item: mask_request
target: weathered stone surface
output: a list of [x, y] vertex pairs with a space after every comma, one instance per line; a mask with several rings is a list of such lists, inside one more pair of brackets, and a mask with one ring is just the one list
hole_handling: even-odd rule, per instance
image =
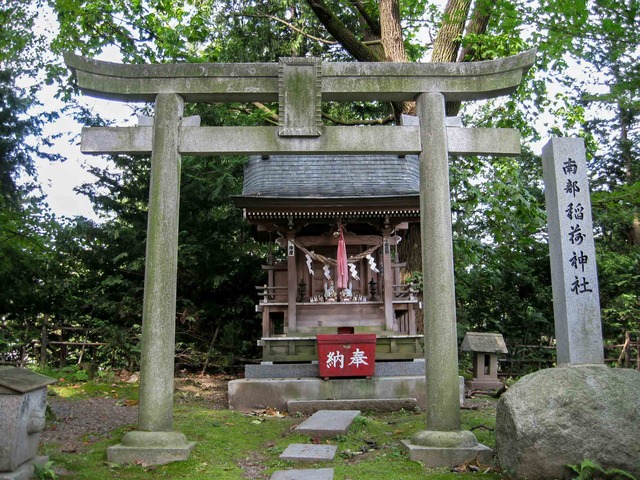
[[[318, 363], [313, 364], [309, 363], [303, 364], [272, 364], [258, 364], [253, 365], [249, 364], [245, 366], [245, 378], [288, 378], [311, 377], [319, 377]], [[375, 376], [383, 377], [392, 376], [417, 376], [425, 374], [425, 361], [422, 359], [418, 361], [393, 362], [376, 362], [375, 369]]]
[[416, 433], [411, 440], [413, 444], [429, 447], [452, 448], [468, 448], [477, 446], [478, 444], [476, 437], [471, 431], [462, 430], [458, 431], [443, 431], [425, 430]]
[[[535, 49], [508, 58], [479, 62], [456, 63], [326, 62], [322, 63], [322, 101], [378, 100], [383, 101], [410, 101], [420, 92], [443, 92], [448, 100], [473, 100], [510, 94], [521, 82], [522, 76], [535, 62]], [[182, 95], [187, 102], [251, 101], [278, 101], [278, 64], [187, 64], [126, 65], [87, 59], [67, 52], [64, 61], [75, 73], [79, 86], [88, 94], [104, 98], [132, 101], [153, 101], [157, 93], [172, 92]]]
[[145, 271], [140, 367], [140, 401], [138, 427], [143, 432], [153, 431], [166, 432], [173, 430], [173, 405], [175, 338], [175, 311], [176, 307], [178, 236], [180, 185], [180, 157], [176, 148], [179, 141], [177, 127], [183, 114], [184, 102], [178, 95], [160, 94], [156, 100], [156, 117], [153, 128], [153, 139], [154, 149], [151, 160]]
[[177, 432], [139, 431], [131, 431], [124, 435], [121, 444], [115, 445], [108, 448], [107, 457], [110, 462], [119, 463], [139, 463], [145, 466], [154, 465], [160, 465], [176, 461], [186, 460], [195, 446], [195, 442], [188, 442], [184, 434]]
[[496, 379], [475, 379], [466, 381], [465, 384], [470, 390], [498, 390], [504, 386], [500, 380]]
[[36, 465], [43, 467], [49, 460], [49, 456], [37, 456], [19, 466], [14, 470], [10, 472], [0, 472], [0, 480], [30, 480], [33, 476], [35, 469]]
[[480, 465], [491, 465], [494, 451], [482, 444], [470, 447], [443, 448], [441, 447], [430, 447], [412, 444], [408, 441], [402, 441], [403, 446], [407, 451], [411, 460], [420, 462], [430, 467], [453, 467], [468, 463], [476, 463]]
[[503, 469], [514, 476], [530, 478], [556, 478], [569, 476], [568, 464], [577, 464], [586, 459], [598, 462], [601, 466], [621, 468], [636, 475], [640, 475], [640, 444], [635, 426], [640, 425], [640, 372], [622, 369], [610, 369], [604, 366], [579, 366], [544, 370], [525, 376], [502, 396], [497, 408], [496, 435], [498, 458]]
[[557, 365], [604, 364], [603, 343], [596, 261], [585, 146], [583, 138], [553, 138], [543, 148], [542, 154], [548, 224], [549, 242], [557, 358]]
[[302, 444], [290, 444], [280, 456], [280, 459], [285, 460], [301, 462], [308, 462], [329, 461], [334, 458], [337, 450], [337, 445]]
[[321, 94], [322, 60], [317, 57], [281, 57], [279, 64], [279, 136], [320, 136], [319, 128], [322, 124], [321, 113]]
[[409, 454], [410, 459], [421, 462], [430, 467], [453, 467], [471, 462], [483, 465], [489, 465], [493, 457], [493, 450], [477, 442], [475, 435], [470, 431], [462, 430], [448, 431], [425, 430], [416, 433], [410, 441], [406, 440], [401, 442]]
[[357, 410], [345, 410], [341, 411], [327, 410], [320, 410], [315, 413], [309, 418], [295, 428], [296, 432], [314, 437], [325, 438], [335, 437], [337, 435], [344, 435], [351, 425], [353, 421], [361, 412]]
[[420, 154], [420, 205], [421, 217], [420, 226], [423, 257], [422, 272], [424, 277], [430, 280], [424, 284], [423, 300], [424, 304], [424, 342], [426, 365], [426, 393], [427, 425], [434, 430], [458, 430], [460, 426], [460, 387], [458, 371], [458, 347], [456, 333], [456, 304], [455, 299], [451, 213], [447, 140], [445, 120], [445, 97], [437, 93], [423, 93], [416, 98], [416, 111], [420, 119], [420, 133], [423, 150]]
[[331, 468], [325, 468], [323, 469], [315, 469], [293, 470], [283, 470], [274, 472], [270, 479], [271, 480], [333, 480], [334, 476], [334, 470]]
[[[420, 152], [420, 141], [417, 127], [385, 127], [382, 131], [362, 129], [353, 131], [353, 127], [321, 127], [322, 138], [297, 138], [293, 140], [280, 138], [277, 127], [206, 127], [183, 126], [179, 128], [181, 138], [179, 149], [182, 155], [239, 154], [304, 154], [312, 151], [317, 154], [415, 154]], [[88, 154], [101, 154], [110, 153], [147, 155], [151, 153], [152, 141], [152, 128], [148, 126], [133, 127], [83, 127], [81, 152]], [[447, 127], [447, 144], [451, 155], [491, 154], [498, 155], [515, 155], [520, 153], [519, 133], [512, 129], [488, 129]]]
[[[21, 368], [3, 369], [3, 380], [0, 386], [0, 471], [12, 472], [21, 465], [36, 456], [41, 432], [45, 426], [45, 417], [47, 388], [40, 386], [55, 382], [55, 380], [35, 373], [33, 379], [31, 373]], [[29, 391], [34, 385], [39, 388]]]
[[502, 335], [498, 333], [470, 332], [467, 332], [464, 338], [460, 348], [463, 351], [494, 353], [507, 353], [507, 348]]
[[228, 388], [230, 409], [244, 411], [260, 408], [272, 407], [281, 410], [287, 410], [287, 402], [292, 400], [345, 399], [355, 399], [370, 398], [374, 399], [407, 398], [414, 398], [422, 409], [425, 405], [425, 375], [420, 376], [392, 377], [374, 377], [370, 379], [335, 379], [327, 381], [317, 378], [263, 379], [258, 378], [234, 380], [229, 383]]
[[297, 413], [308, 415], [321, 410], [354, 410], [384, 412], [392, 412], [402, 410], [414, 410], [417, 406], [416, 398], [400, 398], [398, 399], [360, 399], [338, 400], [320, 400], [298, 401], [291, 401], [287, 403], [287, 409], [290, 414]]

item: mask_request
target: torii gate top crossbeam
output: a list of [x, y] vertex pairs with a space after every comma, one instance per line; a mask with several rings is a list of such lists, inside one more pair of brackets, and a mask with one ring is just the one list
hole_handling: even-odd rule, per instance
[[[399, 63], [321, 62], [321, 89], [323, 101], [413, 101], [418, 93], [441, 92], [447, 101], [465, 101], [496, 97], [512, 93], [521, 82], [523, 74], [534, 64], [536, 50], [530, 50], [519, 55], [497, 60], [463, 63]], [[93, 60], [67, 52], [65, 62], [76, 74], [79, 87], [86, 93], [97, 97], [128, 101], [153, 102], [158, 93], [176, 93], [188, 102], [277, 101], [279, 92], [279, 63], [224, 63], [129, 65]]]

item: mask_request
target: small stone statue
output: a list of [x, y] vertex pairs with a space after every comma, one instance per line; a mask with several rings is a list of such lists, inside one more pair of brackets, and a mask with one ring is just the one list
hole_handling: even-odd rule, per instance
[[341, 296], [341, 300], [344, 301], [348, 302], [352, 300], [353, 296], [352, 289], [352, 282], [349, 282], [348, 287], [342, 290], [340, 296]]
[[328, 285], [325, 281], [324, 287], [325, 285], [325, 300], [328, 302], [335, 302], [337, 299], [337, 295], [334, 286], [333, 280], [329, 280], [329, 281]]

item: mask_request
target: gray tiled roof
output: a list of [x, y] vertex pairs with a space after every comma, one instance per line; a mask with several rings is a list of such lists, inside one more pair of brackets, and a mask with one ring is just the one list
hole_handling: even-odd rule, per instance
[[353, 197], [376, 197], [418, 195], [419, 191], [419, 172], [417, 156], [400, 157], [389, 155], [370, 155], [364, 156], [342, 155], [273, 155], [264, 159], [259, 156], [251, 157], [245, 167], [242, 197], [275, 197], [304, 198]]

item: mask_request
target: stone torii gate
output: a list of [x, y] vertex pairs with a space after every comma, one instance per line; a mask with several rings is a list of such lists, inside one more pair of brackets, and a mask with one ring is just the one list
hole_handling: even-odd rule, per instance
[[[459, 388], [448, 155], [516, 155], [520, 153], [520, 133], [510, 129], [478, 129], [449, 125], [445, 118], [445, 101], [479, 100], [513, 93], [535, 60], [535, 50], [504, 59], [473, 63], [328, 63], [316, 58], [282, 58], [278, 63], [126, 65], [97, 61], [67, 53], [65, 63], [75, 73], [78, 85], [87, 95], [123, 101], [155, 103], [155, 117], [147, 126], [83, 128], [81, 150], [88, 154], [124, 154], [151, 155], [151, 171], [141, 351], [141, 370], [138, 430], [126, 433], [120, 445], [109, 448], [108, 459], [115, 462], [140, 461], [146, 464], [159, 464], [187, 458], [194, 444], [173, 429], [173, 392], [180, 163], [181, 155], [318, 154], [419, 154], [420, 167], [420, 198], [424, 285], [427, 428], [407, 443], [412, 458], [435, 466], [470, 460], [488, 449], [478, 444], [473, 433], [460, 430]], [[415, 101], [419, 125], [372, 127], [324, 126], [321, 122], [321, 101]], [[279, 102], [279, 125], [275, 127], [201, 127], [197, 118], [183, 118], [184, 102], [254, 102]]]

